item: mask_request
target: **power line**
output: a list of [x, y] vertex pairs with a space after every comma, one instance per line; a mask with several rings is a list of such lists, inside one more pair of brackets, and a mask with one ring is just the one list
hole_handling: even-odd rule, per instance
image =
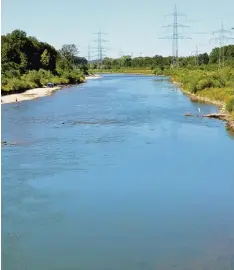
[[198, 46], [196, 46], [196, 50], [191, 52], [192, 53], [190, 54], [195, 56], [195, 65], [198, 65], [198, 57], [200, 53], [199, 49], [198, 51]]
[[186, 16], [183, 14], [181, 14], [177, 12], [177, 8], [175, 4], [174, 12], [171, 14], [169, 14], [169, 16], [173, 16], [173, 24], [170, 24], [162, 27], [168, 27], [173, 28], [173, 32], [172, 35], [161, 38], [159, 39], [171, 39], [173, 40], [172, 45], [172, 67], [176, 67], [178, 64], [178, 50], [179, 52], [178, 44], [178, 40], [181, 39], [192, 39], [190, 38], [179, 34], [178, 29], [181, 28], [187, 28], [188, 26], [178, 23], [178, 17], [181, 16]]
[[213, 32], [213, 35], [217, 34], [219, 36], [211, 39], [211, 40], [218, 41], [219, 45], [219, 59], [218, 64], [219, 68], [224, 66], [224, 47], [225, 41], [228, 41], [234, 38], [224, 35], [227, 34], [231, 35], [231, 31], [229, 30], [224, 29], [223, 22], [222, 23], [221, 28], [218, 30]]
[[120, 48], [119, 55], [120, 58], [124, 56], [125, 54]]
[[90, 42], [87, 48], [87, 56], [85, 56], [89, 63], [90, 62], [93, 60], [94, 54], [93, 56], [93, 51], [91, 47], [91, 46]]
[[102, 61], [105, 56], [106, 50], [107, 48], [103, 46], [104, 41], [105, 42], [109, 42], [101, 37], [104, 35], [107, 35], [107, 33], [101, 32], [100, 29], [97, 33], [93, 33], [97, 35], [97, 39], [96, 39], [92, 41], [97, 42], [97, 45], [96, 50], [97, 54], [96, 56], [99, 63], [102, 63]]
[[88, 48], [88, 53], [87, 58], [88, 62], [90, 62], [92, 57], [91, 56], [91, 48], [89, 43]]

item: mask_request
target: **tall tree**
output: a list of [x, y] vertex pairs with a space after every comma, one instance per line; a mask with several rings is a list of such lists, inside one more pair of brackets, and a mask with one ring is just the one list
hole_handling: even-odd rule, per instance
[[65, 58], [66, 58], [67, 61], [72, 62], [74, 61], [75, 57], [76, 56], [77, 56], [79, 51], [78, 50], [78, 49], [75, 44], [67, 44], [63, 45], [60, 51], [61, 56]]

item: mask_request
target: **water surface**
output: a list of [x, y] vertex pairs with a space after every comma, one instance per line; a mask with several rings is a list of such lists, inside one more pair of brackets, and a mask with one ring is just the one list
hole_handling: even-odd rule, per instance
[[110, 270], [166, 269], [191, 270], [195, 269], [214, 270], [234, 269], [234, 142], [225, 129], [225, 122], [197, 117], [184, 117], [184, 113], [188, 112], [197, 114], [199, 106], [203, 113], [215, 112], [217, 107], [191, 102], [165, 78], [130, 75], [107, 75], [102, 78], [79, 86], [62, 90], [52, 96], [36, 100], [2, 106], [2, 140], [15, 141], [17, 146], [7, 146], [2, 148], [2, 227], [2, 256], [4, 270], [63, 270]]

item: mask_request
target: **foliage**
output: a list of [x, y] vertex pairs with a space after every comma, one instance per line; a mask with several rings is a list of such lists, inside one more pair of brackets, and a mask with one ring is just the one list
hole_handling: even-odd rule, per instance
[[63, 45], [60, 51], [61, 56], [65, 58], [69, 63], [73, 63], [73, 61], [75, 57], [78, 53], [78, 50], [75, 44], [67, 44]]
[[214, 101], [217, 101], [226, 103], [226, 109], [230, 112], [234, 111], [233, 107], [234, 101], [234, 71], [231, 67], [226, 67], [215, 71], [194, 69], [193, 70], [187, 69], [176, 69], [169, 72], [175, 81], [181, 82], [183, 89], [193, 93], [195, 93], [199, 96], [207, 98]]
[[231, 97], [228, 101], [226, 105], [226, 110], [229, 112], [234, 112], [234, 94], [233, 97]]
[[3, 94], [5, 93], [21, 91], [36, 87], [40, 87], [49, 82], [59, 84], [76, 83], [84, 81], [84, 74], [88, 74], [87, 59], [77, 56], [78, 50], [74, 44], [67, 44], [62, 46], [61, 50], [57, 51], [54, 47], [44, 42], [38, 41], [35, 37], [27, 36], [26, 32], [19, 30], [14, 30], [13, 32], [2, 36], [1, 45], [1, 52], [2, 56], [1, 60], [2, 68], [1, 72], [2, 76], [2, 85], [1, 87]]
[[[170, 69], [172, 61], [172, 56], [165, 57], [158, 55], [151, 57], [136, 57], [134, 58], [128, 55], [125, 55], [120, 58], [116, 59], [105, 57], [102, 62], [102, 66], [101, 66], [103, 70], [118, 70], [124, 68], [129, 68], [136, 69], [134, 68], [143, 69], [149, 69], [154, 70], [158, 72], [158, 68], [162, 70], [166, 69]], [[204, 53], [200, 54], [197, 56], [179, 57], [178, 62], [178, 66], [181, 68], [185, 68], [193, 70], [194, 69], [209, 70], [211, 71], [217, 69], [217, 65], [219, 61], [219, 48], [214, 48], [210, 54]], [[225, 66], [234, 67], [234, 45], [229, 45], [221, 48], [224, 55]], [[97, 69], [98, 63], [94, 61], [89, 64], [90, 69]]]
[[47, 82], [50, 82], [56, 84], [68, 84], [79, 83], [84, 81], [84, 76], [79, 71], [75, 70], [71, 72], [67, 72], [62, 75], [64, 76], [58, 76], [54, 75], [51, 71], [40, 69], [39, 71], [33, 70], [27, 72], [19, 77], [8, 78], [4, 78], [2, 81], [2, 90], [3, 94], [5, 93], [18, 92], [26, 90], [31, 88], [35, 88], [44, 86]]
[[45, 49], [41, 56], [41, 62], [44, 67], [48, 67], [50, 62], [50, 55], [47, 49]]

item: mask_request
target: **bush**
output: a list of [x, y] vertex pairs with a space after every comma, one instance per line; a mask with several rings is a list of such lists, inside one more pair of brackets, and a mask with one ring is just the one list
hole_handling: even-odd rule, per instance
[[160, 68], [156, 67], [155, 67], [152, 72], [152, 74], [157, 75], [162, 75], [162, 70]]
[[24, 81], [20, 79], [16, 78], [11, 78], [13, 79], [4, 80], [4, 84], [3, 82], [1, 89], [2, 87], [3, 92], [12, 92], [17, 91], [15, 92], [22, 91], [32, 88], [38, 87], [38, 85], [36, 83], [32, 82]]
[[191, 83], [189, 88], [189, 92], [190, 91], [193, 93], [197, 93], [197, 82], [195, 81]]
[[197, 86], [198, 87], [196, 87], [198, 91], [201, 90], [208, 88], [210, 88], [214, 86], [211, 80], [209, 78], [207, 79], [202, 79], [198, 81]]
[[234, 96], [232, 97], [228, 100], [228, 101], [226, 105], [226, 110], [229, 112], [234, 112]]

